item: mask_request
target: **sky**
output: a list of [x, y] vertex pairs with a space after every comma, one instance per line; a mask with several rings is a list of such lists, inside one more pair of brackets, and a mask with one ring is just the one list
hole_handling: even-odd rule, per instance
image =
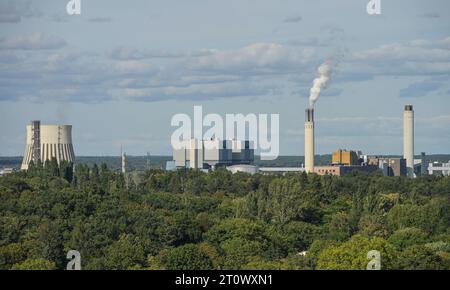
[[304, 111], [308, 104], [309, 91], [320, 64], [331, 58], [335, 63], [329, 84], [315, 104], [316, 120], [316, 153], [327, 154], [338, 148], [361, 150], [367, 154], [402, 154], [403, 106], [412, 103], [415, 111], [415, 153], [450, 153], [450, 2], [446, 0], [381, 0], [381, 15], [369, 15], [366, 10], [367, 0], [171, 0], [149, 1], [81, 0], [81, 15], [67, 15], [66, 0], [0, 0], [0, 156], [22, 156], [25, 146], [25, 127], [32, 119], [40, 119], [42, 123], [72, 124], [75, 154], [81, 156], [119, 155], [121, 146], [129, 155], [171, 155], [170, 136], [176, 128], [170, 125], [173, 114], [184, 113], [193, 116], [193, 106], [202, 105], [204, 114], [280, 114], [280, 155], [303, 155]]

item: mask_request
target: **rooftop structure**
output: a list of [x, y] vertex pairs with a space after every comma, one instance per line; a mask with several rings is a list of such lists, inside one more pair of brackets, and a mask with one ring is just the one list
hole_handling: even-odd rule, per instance
[[348, 151], [346, 150], [338, 149], [332, 153], [332, 164], [349, 165], [360, 165], [359, 157], [356, 151], [351, 151], [353, 150]]

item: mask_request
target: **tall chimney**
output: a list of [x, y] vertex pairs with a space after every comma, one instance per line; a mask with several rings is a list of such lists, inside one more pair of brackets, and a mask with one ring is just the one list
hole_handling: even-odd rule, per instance
[[121, 172], [124, 174], [126, 174], [127, 165], [126, 154], [125, 152], [122, 152], [121, 161]]
[[306, 109], [305, 116], [305, 170], [308, 174], [314, 172], [314, 109], [312, 108], [308, 108], [310, 109]]
[[414, 177], [414, 113], [412, 105], [406, 105], [404, 111], [404, 137], [403, 135], [404, 141], [404, 158], [406, 159], [407, 175], [409, 177]]

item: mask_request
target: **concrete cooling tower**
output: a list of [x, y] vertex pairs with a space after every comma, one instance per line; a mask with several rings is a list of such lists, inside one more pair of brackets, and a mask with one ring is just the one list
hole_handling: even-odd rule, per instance
[[41, 125], [39, 121], [32, 121], [30, 125], [27, 125], [27, 129], [26, 146], [23, 160], [21, 168], [23, 170], [27, 170], [30, 162], [33, 161], [35, 164], [39, 159], [42, 163], [55, 157], [59, 165], [61, 161], [74, 162], [75, 158], [72, 142], [72, 125]]

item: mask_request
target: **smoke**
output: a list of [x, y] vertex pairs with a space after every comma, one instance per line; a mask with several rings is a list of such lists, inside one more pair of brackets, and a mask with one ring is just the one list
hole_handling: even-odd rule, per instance
[[69, 112], [71, 109], [70, 103], [62, 102], [58, 102], [56, 106], [56, 110], [55, 114], [56, 116], [56, 120], [58, 124], [67, 124], [68, 122], [68, 118]]
[[312, 88], [310, 90], [310, 94], [309, 99], [310, 107], [312, 108], [319, 97], [322, 90], [326, 89], [330, 79], [335, 63], [333, 59], [329, 58], [323, 63], [319, 66], [317, 70], [318, 71], [318, 75], [319, 76], [314, 79]]

